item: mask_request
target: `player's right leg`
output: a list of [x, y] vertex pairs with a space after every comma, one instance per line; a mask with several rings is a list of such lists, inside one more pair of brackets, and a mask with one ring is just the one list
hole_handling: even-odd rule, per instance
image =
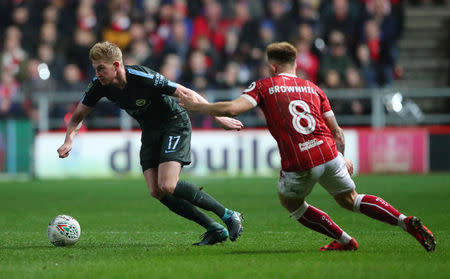
[[278, 184], [278, 192], [281, 205], [287, 209], [290, 213], [291, 217], [293, 217], [300, 223], [306, 227], [320, 233], [335, 239], [332, 243], [321, 248], [322, 251], [337, 250], [356, 250], [358, 247], [356, 240], [343, 231], [326, 213], [317, 208], [306, 203], [304, 199], [311, 191], [322, 171], [320, 166], [307, 171], [299, 172], [286, 172], [282, 171], [280, 177]]
[[172, 194], [175, 197], [183, 199], [192, 204], [203, 209], [213, 212], [225, 222], [229, 231], [229, 236], [231, 241], [235, 241], [241, 234], [243, 230], [241, 214], [238, 212], [227, 209], [219, 202], [199, 187], [186, 181], [178, 180], [178, 174], [181, 169], [179, 163], [171, 161], [169, 162], [160, 163], [158, 170], [158, 185], [165, 191]]
[[191, 160], [190, 155], [190, 150], [191, 128], [188, 114], [179, 114], [169, 122], [167, 126], [161, 131], [161, 149], [158, 155], [159, 159], [158, 174], [158, 185], [166, 191], [174, 196], [185, 200], [198, 207], [212, 212], [222, 219], [228, 228], [230, 240], [235, 241], [243, 231], [241, 213], [226, 208], [219, 202], [195, 184], [185, 181], [178, 180], [182, 166], [190, 164]]

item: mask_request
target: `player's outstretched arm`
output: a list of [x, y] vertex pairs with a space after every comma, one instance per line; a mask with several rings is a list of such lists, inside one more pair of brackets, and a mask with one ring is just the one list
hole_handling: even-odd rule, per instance
[[179, 90], [176, 96], [179, 100], [180, 105], [191, 111], [193, 111], [214, 116], [224, 116], [233, 117], [243, 113], [253, 108], [253, 104], [244, 97], [240, 97], [234, 100], [230, 101], [212, 103], [208, 103], [205, 99], [205, 102], [199, 100], [198, 94], [191, 90]]
[[72, 148], [72, 143], [75, 136], [77, 132], [80, 128], [82, 124], [82, 120], [92, 111], [92, 108], [81, 103], [79, 103], [76, 108], [71, 117], [68, 124], [65, 138], [64, 143], [57, 151], [60, 158], [64, 158], [68, 157], [70, 152]]
[[[183, 104], [182, 98], [188, 98], [193, 105], [200, 104], [209, 104], [208, 101], [199, 94], [192, 90], [181, 85], [178, 85], [176, 90], [174, 96], [179, 98], [180, 104], [187, 109], [191, 111], [197, 111], [192, 108], [188, 107]], [[239, 120], [226, 116], [232, 116], [230, 115], [217, 115], [209, 114], [215, 116], [215, 120], [217, 121], [220, 126], [226, 130], [241, 130], [244, 126]], [[200, 110], [196, 112], [201, 112]], [[203, 114], [208, 114], [207, 112]]]

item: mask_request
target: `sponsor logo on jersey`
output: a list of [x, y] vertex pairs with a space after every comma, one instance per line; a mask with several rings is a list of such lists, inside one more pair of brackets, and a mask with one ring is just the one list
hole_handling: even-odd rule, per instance
[[137, 107], [138, 106], [142, 106], [146, 104], [146, 100], [144, 99], [137, 99], [136, 102]]
[[279, 92], [286, 93], [308, 93], [318, 95], [315, 89], [309, 86], [273, 86], [268, 89], [269, 94], [271, 95], [275, 93], [281, 93]]
[[322, 140], [317, 141], [316, 139], [313, 139], [303, 143], [299, 143], [299, 146], [301, 151], [305, 151], [317, 146], [318, 146], [324, 143], [323, 142]]
[[93, 82], [90, 82], [86, 90], [85, 91], [86, 93], [92, 88], [93, 84]]

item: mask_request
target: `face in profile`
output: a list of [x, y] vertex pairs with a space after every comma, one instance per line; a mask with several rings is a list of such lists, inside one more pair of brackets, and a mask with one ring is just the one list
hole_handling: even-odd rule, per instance
[[103, 61], [105, 60], [96, 60], [91, 62], [96, 72], [96, 76], [99, 80], [102, 85], [111, 85], [111, 84], [114, 80], [116, 78], [117, 70], [114, 64], [114, 63]]

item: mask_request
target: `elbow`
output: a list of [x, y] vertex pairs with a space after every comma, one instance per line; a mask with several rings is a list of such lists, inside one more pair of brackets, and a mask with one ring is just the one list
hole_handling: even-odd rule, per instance
[[229, 110], [227, 111], [225, 116], [230, 117], [234, 117], [238, 115], [237, 111], [233, 110]]
[[228, 108], [224, 111], [222, 116], [230, 117], [234, 117], [240, 114], [239, 113], [236, 109], [235, 109], [231, 107], [229, 108]]
[[214, 116], [223, 117], [223, 116], [228, 117], [234, 117], [240, 113], [237, 110], [231, 106], [227, 106], [223, 107], [217, 107], [211, 110], [209, 113], [210, 114]]

